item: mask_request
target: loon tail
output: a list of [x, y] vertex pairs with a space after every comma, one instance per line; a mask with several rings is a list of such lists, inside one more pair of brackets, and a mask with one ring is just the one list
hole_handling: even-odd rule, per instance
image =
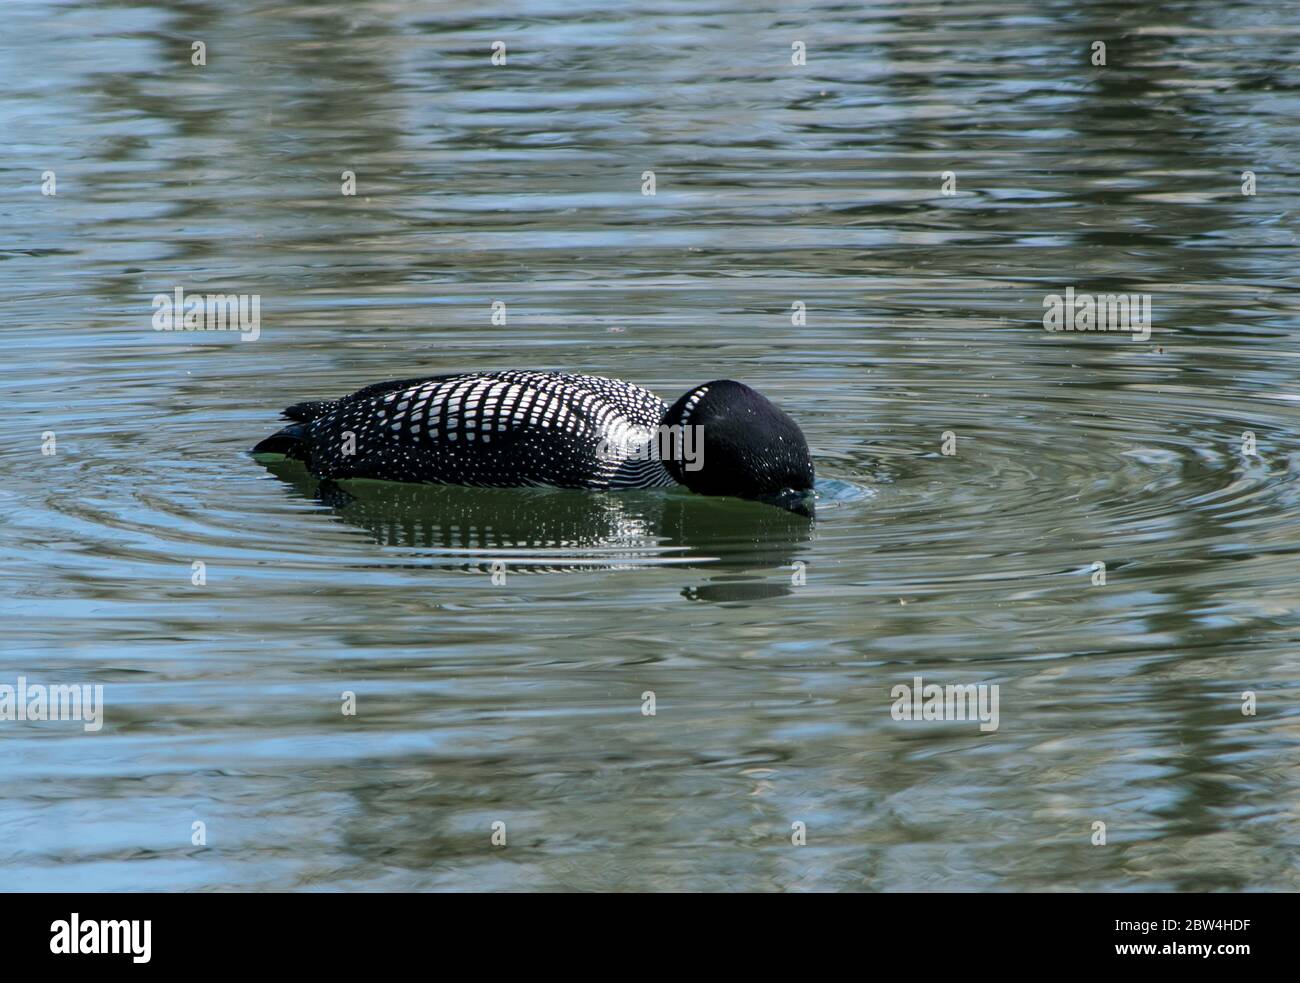
[[281, 414], [284, 418], [295, 422], [266, 438], [252, 449], [251, 454], [279, 454], [311, 464], [307, 441], [309, 424], [346, 404], [371, 399], [421, 383], [443, 381], [461, 377], [457, 374], [398, 380], [371, 385], [341, 399], [304, 401], [292, 405], [284, 409]]
[[282, 429], [259, 442], [252, 450], [251, 454], [280, 454], [288, 457], [301, 459], [304, 455], [307, 428], [305, 423], [296, 423]]
[[296, 421], [258, 443], [252, 450], [251, 454], [278, 454], [301, 460], [307, 460], [306, 445], [308, 424], [336, 407], [339, 401], [335, 400], [302, 402], [292, 405], [281, 412], [285, 419]]

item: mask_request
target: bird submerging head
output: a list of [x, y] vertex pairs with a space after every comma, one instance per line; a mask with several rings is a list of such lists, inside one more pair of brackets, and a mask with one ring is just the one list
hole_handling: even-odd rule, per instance
[[535, 371], [500, 371], [446, 375], [378, 383], [336, 400], [298, 403], [282, 411], [293, 423], [255, 445], [251, 453], [298, 459], [318, 478], [365, 478], [418, 483], [497, 487], [543, 486], [604, 490], [663, 487], [680, 484], [697, 493], [760, 500], [812, 517], [814, 469], [806, 440], [795, 422], [764, 396], [742, 383], [722, 379], [692, 388], [669, 406], [648, 390], [623, 381], [595, 376]]

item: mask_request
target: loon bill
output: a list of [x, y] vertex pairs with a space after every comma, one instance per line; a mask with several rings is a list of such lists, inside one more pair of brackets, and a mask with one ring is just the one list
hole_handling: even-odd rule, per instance
[[604, 490], [682, 485], [698, 493], [762, 500], [812, 517], [814, 468], [804, 434], [788, 415], [751, 387], [731, 380], [718, 380], [695, 387], [669, 406], [647, 389], [617, 379], [552, 372], [514, 370], [446, 375], [378, 383], [336, 400], [297, 403], [282, 412], [293, 423], [255, 445], [251, 453], [299, 459], [319, 478], [369, 478], [405, 482], [493, 487], [545, 486]]

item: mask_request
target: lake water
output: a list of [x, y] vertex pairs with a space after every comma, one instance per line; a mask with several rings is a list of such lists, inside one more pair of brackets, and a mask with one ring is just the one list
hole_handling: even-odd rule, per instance
[[[6, 3], [0, 35], [0, 618], [0, 684], [103, 685], [103, 729], [72, 721], [0, 720], [0, 888], [7, 890], [1300, 890], [1300, 330], [1296, 272], [1300, 22], [1285, 4], [1020, 2], [916, 4], [609, 2], [34, 3]], [[701, 382], [731, 376], [761, 389], [801, 423], [820, 477], [817, 522], [755, 504], [662, 492], [483, 491], [376, 485], [324, 490], [294, 467], [264, 468], [245, 454], [290, 402], [341, 395], [388, 378], [493, 368], [563, 369], [627, 378], [670, 400]], [[151, 298], [177, 289], [259, 296], [260, 335], [153, 331]], [[1044, 331], [1044, 297], [1066, 291], [1150, 295], [1152, 334]], [[920, 676], [924, 684], [998, 686], [999, 723], [894, 719], [892, 691]]]

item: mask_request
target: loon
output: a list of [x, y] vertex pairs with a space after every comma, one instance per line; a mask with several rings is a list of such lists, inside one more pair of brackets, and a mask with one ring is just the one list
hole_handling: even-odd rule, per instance
[[543, 486], [604, 490], [684, 486], [697, 493], [760, 500], [812, 518], [815, 471], [804, 434], [788, 415], [751, 387], [728, 379], [717, 380], [692, 388], [670, 406], [649, 390], [618, 379], [555, 372], [510, 370], [453, 374], [378, 383], [339, 399], [296, 403], [281, 414], [294, 422], [256, 444], [251, 453], [299, 459], [317, 477], [328, 479], [366, 478], [415, 483], [499, 487]]

